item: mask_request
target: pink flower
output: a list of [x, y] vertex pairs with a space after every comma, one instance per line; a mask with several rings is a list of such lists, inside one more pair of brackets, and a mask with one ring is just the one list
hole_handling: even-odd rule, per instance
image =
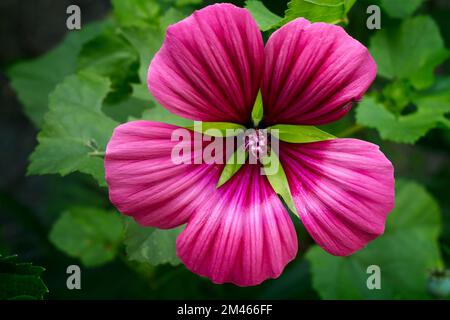
[[[247, 125], [251, 120], [251, 111], [259, 90], [263, 94], [264, 124], [322, 125], [340, 119], [348, 112], [353, 102], [361, 98], [376, 76], [376, 66], [367, 49], [338, 26], [310, 22], [301, 18], [292, 21], [272, 34], [265, 47], [258, 27], [247, 10], [228, 4], [216, 4], [198, 11], [184, 20], [168, 28], [164, 44], [151, 63], [148, 72], [148, 86], [155, 98], [172, 113], [194, 120], [218, 122], [233, 122]], [[179, 141], [171, 141], [171, 134], [177, 126], [147, 121], [134, 121], [116, 128], [106, 150], [105, 167], [111, 202], [124, 214], [132, 216], [141, 225], [167, 229], [188, 223], [177, 240], [177, 254], [188, 269], [217, 283], [229, 282], [242, 286], [256, 285], [269, 278], [277, 278], [287, 263], [297, 255], [297, 237], [292, 220], [264, 175], [260, 175], [259, 164], [246, 164], [223, 186], [215, 188], [224, 164], [174, 164], [171, 160], [171, 150]], [[375, 144], [355, 139], [336, 139], [304, 144], [280, 143], [280, 162], [286, 173], [295, 205], [304, 226], [319, 245], [333, 255], [350, 255], [383, 233], [386, 219], [394, 204], [394, 181], [392, 165]]]

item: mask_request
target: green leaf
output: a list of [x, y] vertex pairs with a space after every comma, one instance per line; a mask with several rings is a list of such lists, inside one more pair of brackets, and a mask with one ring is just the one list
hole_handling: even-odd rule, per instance
[[48, 293], [48, 290], [41, 278], [41, 274], [45, 269], [38, 266], [34, 266], [30, 263], [22, 263], [17, 261], [17, 255], [9, 256], [2, 256], [0, 253], [0, 300], [7, 300], [5, 299], [18, 300], [43, 299], [44, 294]]
[[65, 211], [52, 227], [49, 237], [51, 242], [60, 250], [72, 257], [79, 258], [85, 266], [92, 267], [101, 265], [114, 259], [117, 253], [117, 249], [121, 242], [123, 234], [123, 222], [121, 216], [114, 211], [107, 211], [96, 208], [86, 207], [75, 207]]
[[407, 0], [409, 1], [401, 0], [381, 0], [381, 5], [388, 15], [394, 18], [404, 18], [409, 16], [413, 14], [425, 0]]
[[124, 27], [136, 26], [141, 27], [155, 22], [159, 15], [161, 11], [161, 9], [157, 1], [147, 0], [129, 0], [125, 1], [121, 0], [112, 0], [112, 4], [115, 17], [120, 25]]
[[273, 13], [268, 9], [264, 5], [261, 1], [257, 0], [247, 0], [245, 3], [245, 9], [249, 10], [252, 15], [257, 23], [261, 31], [267, 31], [271, 29], [276, 28], [279, 24], [282, 18], [279, 16]]
[[170, 124], [182, 127], [187, 127], [192, 126], [193, 121], [188, 119], [183, 118], [173, 114], [163, 107], [159, 105], [154, 105], [151, 109], [144, 111], [140, 119], [145, 120], [161, 122]]
[[157, 104], [149, 90], [146, 84], [142, 84], [138, 83], [140, 84], [131, 84], [132, 88], [132, 96], [135, 98], [143, 100], [147, 102], [152, 105]]
[[403, 143], [413, 143], [426, 134], [429, 130], [446, 121], [445, 113], [450, 112], [450, 89], [447, 93], [444, 89], [440, 94], [433, 93], [426, 95], [414, 98], [414, 101], [417, 106], [417, 110], [411, 114], [403, 115], [396, 115], [392, 113], [381, 103], [377, 101], [375, 97], [367, 96], [361, 101], [356, 111], [356, 119], [358, 124], [377, 129], [383, 139]]
[[332, 24], [343, 23], [347, 23], [347, 14], [356, 1], [357, 0], [291, 0], [288, 4], [288, 8], [285, 13], [285, 17], [282, 22], [282, 25], [299, 17], [303, 17], [311, 22], [324, 22]]
[[[438, 242], [438, 237], [440, 229], [440, 211], [437, 203], [423, 187], [413, 182], [397, 181], [396, 200], [396, 206], [388, 218], [385, 233], [366, 247], [349, 257], [338, 257], [330, 255], [317, 246], [310, 249], [306, 256], [311, 264], [313, 285], [323, 299], [414, 299], [429, 298], [426, 288], [427, 273], [441, 264]], [[368, 290], [366, 283], [369, 275], [366, 271], [370, 265], [376, 265], [380, 267], [381, 273], [381, 290]]]
[[169, 8], [160, 18], [160, 30], [164, 31], [165, 30], [171, 25], [185, 18], [185, 14], [179, 10], [173, 8]]
[[126, 39], [132, 44], [139, 54], [139, 68], [138, 72], [141, 83], [147, 83], [147, 73], [150, 62], [155, 53], [159, 50], [162, 45], [164, 37], [164, 32], [157, 26], [149, 26], [145, 28], [133, 27], [127, 27], [121, 28], [121, 32]]
[[10, 67], [7, 71], [7, 73], [11, 80], [11, 86], [17, 92], [20, 102], [23, 104], [25, 113], [37, 127], [41, 127], [44, 116], [48, 109], [48, 96], [55, 86], [67, 76], [76, 71], [76, 59], [84, 43], [89, 41], [100, 33], [107, 23], [103, 22], [97, 23], [97, 22], [83, 26], [82, 30], [69, 32], [64, 40], [58, 46], [39, 58], [32, 60], [18, 63]]
[[148, 109], [144, 111], [140, 117], [131, 116], [128, 121], [138, 120], [139, 119], [166, 123], [183, 127], [188, 127], [193, 125], [193, 120], [183, 118], [176, 115], [170, 112], [166, 109], [157, 103], [153, 98], [148, 89], [145, 85], [139, 84], [132, 85], [133, 89], [132, 98], [140, 100], [148, 104]]
[[321, 130], [314, 126], [294, 125], [279, 124], [269, 127], [270, 133], [280, 140], [291, 143], [307, 143], [321, 141], [326, 140], [335, 139], [336, 137]]
[[390, 110], [396, 114], [400, 114], [400, 113], [411, 101], [412, 91], [410, 87], [408, 82], [403, 80], [397, 80], [389, 83], [383, 88], [382, 93], [386, 100], [386, 104]]
[[243, 146], [241, 145], [242, 146], [238, 146], [236, 150], [230, 157], [227, 161], [226, 165], [225, 165], [218, 182], [216, 186], [218, 188], [224, 184], [234, 176], [239, 170], [248, 158], [248, 154], [245, 150]]
[[[160, 29], [160, 24], [164, 25], [165, 22], [160, 21], [162, 10], [159, 1], [149, 0], [131, 0], [127, 1], [119, 0], [113, 0], [112, 2], [115, 15], [121, 28], [120, 31], [124, 37], [128, 40], [137, 51], [139, 55], [139, 78], [142, 84], [147, 82], [147, 72], [149, 64], [153, 56], [161, 48], [165, 33], [165, 29]], [[167, 22], [170, 17], [170, 12], [162, 20]]]
[[195, 122], [193, 126], [186, 127], [196, 132], [203, 133], [210, 136], [221, 137], [237, 136], [244, 133], [246, 129], [245, 126], [239, 124], [226, 122]]
[[263, 104], [261, 91], [259, 91], [255, 102], [253, 107], [251, 115], [254, 126], [257, 127], [259, 124], [263, 117]]
[[[266, 176], [270, 184], [275, 192], [280, 196], [281, 196], [287, 206], [295, 215], [299, 216], [294, 203], [288, 182], [285, 172], [282, 166], [276, 153], [272, 151], [270, 155], [265, 158], [261, 159]], [[273, 169], [276, 169], [276, 171], [272, 172]]]
[[122, 99], [111, 104], [108, 100], [105, 100], [102, 109], [105, 115], [111, 118], [116, 121], [123, 123], [124, 122], [129, 121], [129, 119], [137, 119], [141, 118], [142, 114], [147, 111], [154, 106], [151, 102], [137, 98], [133, 94], [120, 98]]
[[183, 7], [191, 5], [197, 5], [202, 3], [202, 0], [166, 0], [164, 1], [174, 2], [174, 5], [178, 7]]
[[100, 185], [105, 185], [103, 160], [99, 155], [105, 151], [107, 142], [118, 123], [104, 115], [101, 110], [102, 101], [110, 89], [110, 81], [102, 77], [84, 72], [66, 78], [62, 83], [57, 86], [50, 96], [49, 111], [46, 115], [42, 130], [38, 135], [38, 145], [30, 158], [31, 163], [28, 168], [28, 174], [45, 174], [58, 173], [63, 176], [76, 171], [92, 175]]
[[416, 89], [423, 89], [432, 85], [434, 81], [434, 77], [433, 72], [436, 66], [440, 64], [450, 56], [450, 52], [444, 48], [444, 44], [438, 28], [433, 19], [427, 16], [420, 16], [404, 20], [399, 28], [393, 29], [384, 29], [376, 33], [370, 42], [370, 50], [377, 63], [378, 69], [378, 73], [382, 76], [389, 79], [404, 79], [409, 80]]
[[450, 112], [450, 75], [445, 77], [441, 77], [436, 80], [435, 85], [428, 89], [417, 93], [412, 97], [412, 101], [418, 105], [421, 109], [425, 109], [430, 112], [443, 113]]
[[138, 81], [137, 75], [139, 64], [139, 57], [138, 53], [135, 49], [114, 26], [106, 29], [101, 34], [85, 44], [78, 57], [78, 70], [84, 70], [102, 76], [110, 78], [114, 90], [123, 86], [127, 86], [130, 81]]
[[[167, 26], [184, 18], [190, 10], [175, 9], [171, 7], [163, 13], [162, 6], [158, 3], [161, 1], [149, 0], [134, 0], [128, 1], [114, 0], [113, 5], [115, 14], [118, 18], [119, 23], [121, 27], [120, 31], [123, 35], [133, 46], [139, 54], [139, 78], [142, 83], [147, 83], [147, 73], [149, 64], [152, 58], [162, 45], [166, 31]], [[187, 9], [186, 5], [192, 4], [198, 1], [186, 0], [179, 3], [184, 3], [183, 9]], [[173, 5], [178, 6], [175, 2]]]
[[176, 254], [176, 239], [183, 229], [183, 226], [168, 230], [164, 230], [150, 227], [142, 227], [132, 220], [130, 218], [127, 223], [124, 243], [126, 247], [126, 252], [129, 259], [140, 262], [147, 263], [156, 266], [156, 265], [168, 263], [172, 265], [178, 265], [180, 262]]

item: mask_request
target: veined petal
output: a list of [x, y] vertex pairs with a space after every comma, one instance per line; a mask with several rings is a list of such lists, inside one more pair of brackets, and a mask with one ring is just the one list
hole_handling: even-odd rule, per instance
[[195, 12], [189, 17], [169, 27], [166, 36], [163, 46], [155, 56], [149, 67], [148, 76], [148, 87], [156, 99], [171, 112], [189, 119], [213, 122], [233, 122], [242, 124], [249, 121], [252, 107], [258, 92], [263, 70], [264, 56], [264, 48], [261, 34], [255, 22], [248, 11], [230, 4], [216, 4]]
[[[202, 156], [202, 152], [193, 149], [193, 132], [187, 131], [191, 134], [189, 141], [172, 141], [172, 132], [179, 127], [162, 123], [146, 121], [135, 121], [118, 126], [115, 130], [106, 150], [105, 163], [106, 180], [109, 187], [109, 194], [110, 200], [121, 213], [132, 216], [142, 225], [163, 228], [172, 228], [186, 223], [192, 213], [196, 210], [216, 192], [215, 187], [224, 164], [194, 164], [197, 159]], [[171, 157], [173, 149], [176, 145], [180, 146], [184, 145], [193, 152], [186, 155], [192, 163], [188, 164], [175, 164]]]
[[303, 224], [310, 234], [319, 245], [331, 254], [342, 256], [349, 255], [365, 246], [368, 242], [376, 238], [384, 232], [386, 217], [394, 207], [394, 178], [392, 165], [376, 145], [356, 139], [337, 139], [311, 143], [301, 144], [280, 143], [280, 161], [286, 173], [296, 208]]
[[297, 238], [293, 224], [287, 212], [268, 182], [265, 176], [261, 175], [259, 166], [246, 164], [225, 184], [217, 189], [216, 195], [204, 203], [203, 208], [194, 214], [177, 240], [177, 254], [189, 270], [197, 274], [208, 277], [215, 283], [221, 283], [230, 282], [240, 286], [256, 285], [269, 278], [276, 278], [280, 275], [286, 264], [296, 256], [297, 250]]
[[354, 101], [359, 101], [376, 76], [376, 65], [367, 48], [347, 34], [344, 29], [338, 26], [321, 23], [310, 23], [302, 17], [287, 24], [272, 34], [265, 48], [266, 57], [262, 91], [264, 106], [265, 122], [270, 125], [277, 124], [319, 125], [335, 121], [346, 114]]

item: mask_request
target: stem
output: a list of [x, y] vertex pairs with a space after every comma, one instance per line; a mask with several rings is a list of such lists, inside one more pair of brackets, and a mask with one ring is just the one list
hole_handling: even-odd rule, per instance
[[365, 129], [365, 127], [358, 124], [356, 124], [344, 130], [337, 134], [338, 137], [347, 137], [352, 135], [364, 129]]
[[89, 139], [91, 140], [86, 141], [85, 145], [92, 150], [92, 151], [88, 153], [89, 156], [105, 157], [105, 151], [99, 151], [98, 149], [98, 145], [94, 139]]
[[105, 151], [96, 151], [98, 150], [90, 152], [87, 154], [90, 156], [105, 157]]

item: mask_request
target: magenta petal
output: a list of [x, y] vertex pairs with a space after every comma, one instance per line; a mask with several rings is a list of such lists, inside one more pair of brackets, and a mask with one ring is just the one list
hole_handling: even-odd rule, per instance
[[[111, 201], [121, 213], [132, 216], [142, 225], [164, 228], [172, 228], [185, 223], [193, 212], [207, 201], [215, 191], [215, 187], [221, 172], [223, 165], [206, 164], [174, 164], [171, 158], [172, 149], [180, 141], [171, 141], [171, 135], [176, 126], [161, 123], [146, 121], [135, 121], [118, 126], [115, 130], [106, 150], [105, 163], [106, 180], [109, 187], [109, 196]], [[191, 149], [192, 139], [186, 142]], [[202, 156], [198, 152], [195, 156]]]
[[338, 26], [321, 23], [310, 23], [302, 17], [287, 24], [271, 35], [265, 49], [266, 58], [262, 89], [265, 119], [268, 124], [281, 124], [318, 125], [334, 121], [345, 115], [350, 109], [352, 102], [360, 100], [376, 76], [376, 65], [367, 48], [347, 34], [344, 29]]
[[286, 173], [293, 197], [302, 222], [310, 234], [319, 245], [333, 255], [348, 255], [360, 249], [384, 232], [386, 218], [394, 206], [394, 178], [392, 165], [376, 145], [356, 139], [337, 139], [305, 144], [295, 144], [281, 143], [280, 148], [280, 161]]
[[177, 240], [177, 254], [189, 270], [197, 274], [208, 277], [215, 283], [221, 283], [230, 282], [240, 286], [256, 285], [269, 278], [275, 278], [279, 276], [287, 263], [293, 259], [297, 252], [297, 242], [296, 233], [291, 219], [265, 177], [261, 175], [259, 165], [244, 165], [233, 178], [217, 190], [216, 196], [205, 202], [203, 208], [194, 214], [189, 221], [185, 229]]
[[228, 4], [216, 4], [195, 12], [189, 17], [169, 27], [162, 47], [151, 62], [148, 73], [148, 87], [156, 99], [171, 112], [183, 117], [195, 120], [246, 123], [250, 118], [251, 110], [258, 91], [263, 70], [264, 56], [264, 48], [261, 34], [255, 22], [247, 10]]

